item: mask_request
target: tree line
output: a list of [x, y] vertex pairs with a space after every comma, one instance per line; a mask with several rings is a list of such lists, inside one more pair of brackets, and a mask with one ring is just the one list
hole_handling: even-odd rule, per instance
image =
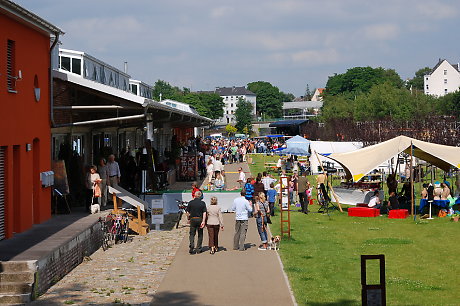
[[440, 116], [445, 115], [458, 117], [460, 113], [460, 92], [454, 92], [439, 98], [423, 94], [423, 77], [432, 70], [426, 67], [417, 71], [414, 78], [406, 82], [402, 80], [395, 70], [391, 69], [364, 67], [355, 67], [347, 70], [347, 72], [329, 77], [323, 98], [324, 102], [319, 120], [325, 122], [340, 119], [352, 119], [356, 121], [363, 121], [387, 119], [396, 121], [421, 120], [431, 116]]

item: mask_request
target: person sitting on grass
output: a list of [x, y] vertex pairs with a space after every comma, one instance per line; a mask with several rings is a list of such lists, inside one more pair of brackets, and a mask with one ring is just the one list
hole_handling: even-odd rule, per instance
[[392, 210], [399, 209], [399, 202], [396, 194], [393, 190], [391, 193], [390, 191], [389, 204], [389, 210]]
[[222, 172], [218, 173], [215, 180], [214, 179], [214, 184], [217, 190], [224, 190], [225, 188], [225, 180], [223, 174], [222, 176]]
[[368, 207], [378, 209], [382, 208], [381, 207], [381, 202], [379, 196], [379, 190], [375, 190], [374, 193], [374, 194], [371, 198], [369, 202]]

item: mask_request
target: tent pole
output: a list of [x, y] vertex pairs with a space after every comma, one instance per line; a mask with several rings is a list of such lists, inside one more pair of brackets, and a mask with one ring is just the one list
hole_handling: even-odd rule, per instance
[[323, 173], [327, 174], [326, 175], [326, 180], [329, 185], [329, 186], [339, 208], [340, 212], [344, 212], [343, 211], [341, 204], [338, 199], [338, 198], [333, 189], [332, 184], [328, 181], [327, 180], [328, 173], [325, 171], [321, 161], [320, 161], [318, 153], [317, 153], [315, 149], [315, 154], [322, 169]]
[[414, 216], [414, 190], [413, 165], [413, 145], [411, 140], [410, 160], [410, 175], [411, 193], [411, 216]]

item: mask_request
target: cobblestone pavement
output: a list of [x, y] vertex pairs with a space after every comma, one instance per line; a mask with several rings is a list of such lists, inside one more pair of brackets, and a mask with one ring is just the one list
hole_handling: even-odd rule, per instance
[[[115, 245], [105, 252], [101, 248], [93, 254], [40, 297], [31, 305], [109, 305], [116, 304], [149, 305], [154, 295], [172, 262], [182, 240], [188, 230], [185, 215], [178, 229], [157, 231], [153, 230], [145, 236], [132, 236], [132, 241], [122, 244]], [[177, 216], [168, 214], [166, 227], [172, 228]]]

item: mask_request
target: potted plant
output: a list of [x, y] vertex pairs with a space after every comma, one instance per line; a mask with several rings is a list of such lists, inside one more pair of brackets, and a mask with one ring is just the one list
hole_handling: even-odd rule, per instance
[[451, 220], [455, 222], [458, 222], [460, 218], [460, 214], [454, 214], [451, 216]]

